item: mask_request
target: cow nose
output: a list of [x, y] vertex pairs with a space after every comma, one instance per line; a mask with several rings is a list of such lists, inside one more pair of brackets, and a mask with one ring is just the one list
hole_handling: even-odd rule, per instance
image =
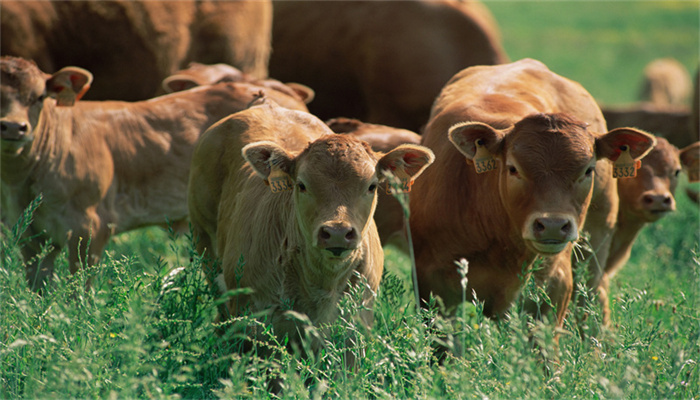
[[536, 240], [553, 240], [566, 241], [572, 232], [573, 225], [570, 219], [557, 217], [542, 217], [534, 219], [532, 227]]
[[645, 194], [642, 198], [642, 202], [645, 208], [652, 211], [669, 211], [675, 209], [675, 203], [673, 197], [668, 193], [662, 193], [660, 194]]
[[26, 122], [4, 121], [0, 121], [0, 137], [5, 140], [18, 140], [25, 136], [28, 131], [28, 125]]
[[318, 233], [318, 246], [327, 250], [334, 254], [335, 256], [339, 256], [346, 250], [356, 247], [358, 235], [354, 227], [343, 224], [334, 224], [321, 227]]

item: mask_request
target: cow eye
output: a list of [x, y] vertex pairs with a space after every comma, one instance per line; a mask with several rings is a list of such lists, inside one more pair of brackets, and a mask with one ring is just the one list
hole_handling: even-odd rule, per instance
[[595, 167], [589, 167], [585, 172], [585, 176], [588, 177], [590, 177], [595, 171]]
[[377, 188], [377, 184], [376, 183], [372, 183], [368, 188], [368, 192], [373, 193], [375, 192]]
[[298, 182], [297, 185], [299, 192], [304, 193], [307, 191], [306, 187], [302, 182]]
[[516, 176], [518, 175], [518, 171], [516, 167], [512, 165], [508, 165], [510, 166], [507, 166], [509, 173], [512, 176]]
[[674, 176], [677, 177], [678, 177], [681, 171], [681, 169], [677, 169], [676, 171], [675, 169]]

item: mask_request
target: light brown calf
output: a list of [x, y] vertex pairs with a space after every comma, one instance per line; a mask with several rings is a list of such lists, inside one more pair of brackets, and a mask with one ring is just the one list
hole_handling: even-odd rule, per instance
[[[31, 287], [39, 290], [53, 273], [53, 260], [63, 247], [68, 246], [71, 272], [78, 271], [81, 256], [88, 265], [96, 262], [111, 235], [147, 225], [164, 224], [167, 218], [175, 223], [187, 217], [186, 186], [193, 145], [203, 131], [221, 118], [243, 109], [264, 90], [273, 98], [283, 98], [298, 109], [305, 110], [305, 104], [284, 94], [259, 86], [241, 83], [225, 83], [132, 103], [112, 101], [80, 101], [69, 107], [87, 88], [91, 77], [87, 71], [69, 66], [52, 75], [41, 72], [34, 63], [20, 58], [4, 57], [0, 59], [2, 171], [2, 222], [13, 225], [25, 207], [41, 193], [43, 200], [26, 235], [31, 239], [24, 249], [25, 261], [30, 264], [26, 273]], [[47, 239], [55, 247], [39, 266], [32, 260]]]
[[[199, 254], [208, 254], [221, 262], [222, 271], [207, 271], [208, 275], [223, 272], [218, 282], [221, 289], [252, 287], [253, 294], [234, 297], [228, 302], [228, 310], [232, 315], [265, 312], [279, 338], [287, 336], [296, 344], [301, 327], [286, 312], [290, 310], [306, 314], [314, 325], [336, 320], [338, 300], [361, 276], [369, 286], [364, 299], [369, 306], [380, 281], [383, 268], [383, 252], [372, 217], [376, 207], [378, 186], [386, 170], [416, 178], [433, 160], [433, 153], [418, 145], [403, 145], [384, 155], [375, 154], [367, 144], [349, 135], [335, 135], [322, 121], [307, 113], [286, 110], [269, 101], [264, 102], [220, 121], [204, 134], [196, 148], [191, 167], [188, 203]], [[371, 322], [371, 314], [364, 313], [364, 321]], [[238, 270], [239, 260], [244, 260], [242, 271]]]
[[16, 56], [34, 60], [43, 71], [55, 71], [66, 65], [79, 65], [91, 71], [95, 77], [95, 83], [85, 99], [137, 101], [147, 99], [159, 94], [160, 83], [164, 78], [191, 61], [206, 63], [222, 62], [235, 66], [257, 78], [266, 78], [270, 48], [272, 16], [271, 0], [235, 1], [205, 1], [189, 0], [167, 1], [5, 1], [0, 2], [0, 50], [3, 55]]
[[[571, 248], [584, 224], [592, 200], [599, 200], [596, 211], [604, 217], [617, 212], [615, 189], [607, 159], [617, 160], [621, 153], [621, 146], [627, 146], [633, 159], [637, 159], [644, 155], [654, 143], [653, 136], [631, 129], [619, 129], [606, 133], [605, 122], [593, 98], [578, 84], [555, 74], [538, 61], [526, 59], [511, 64], [468, 68], [453, 77], [436, 100], [421, 143], [435, 151], [436, 162], [414, 186], [411, 196], [411, 226], [414, 242], [420, 293], [425, 301], [432, 294], [440, 296], [450, 311], [462, 301], [462, 289], [454, 261], [464, 257], [469, 262], [467, 298], [471, 299], [472, 289], [484, 304], [485, 315], [501, 316], [517, 296], [523, 284], [523, 272], [532, 274], [531, 267], [538, 256], [546, 257], [541, 270], [534, 272], [536, 282], [547, 290], [556, 308], [558, 323], [562, 324], [572, 289]], [[596, 193], [592, 187], [598, 178], [602, 184]]]
[[310, 105], [310, 111], [324, 120], [341, 116], [357, 118], [363, 121], [408, 129], [419, 133], [427, 120], [432, 103], [442, 87], [456, 73], [467, 66], [496, 64], [507, 61], [496, 23], [487, 8], [477, 1], [440, 0], [396, 1], [285, 1], [273, 2], [273, 50], [270, 56], [270, 75], [282, 80], [302, 83], [314, 88], [317, 100]]
[[[224, 82], [243, 82], [262, 86], [284, 94], [306, 104], [312, 101], [314, 97], [314, 93], [312, 89], [304, 85], [296, 83], [288, 83], [284, 84], [277, 80], [268, 78], [262, 79], [255, 78], [251, 75], [244, 73], [238, 69], [227, 64], [220, 63], [211, 65], [192, 62], [185, 69], [179, 70], [172, 75], [164, 79], [162, 85], [164, 90], [169, 93], [190, 89], [198, 86], [207, 85]], [[279, 104], [286, 107], [281, 97], [273, 99]]]

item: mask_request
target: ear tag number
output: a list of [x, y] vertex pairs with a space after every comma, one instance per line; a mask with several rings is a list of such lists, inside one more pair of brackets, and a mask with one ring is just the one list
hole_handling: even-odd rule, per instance
[[386, 189], [386, 194], [401, 193], [409, 193], [414, 182], [414, 180], [407, 174], [402, 170], [396, 169], [391, 171], [395, 179], [394, 182], [398, 181], [398, 186], [394, 185], [392, 187], [392, 181], [391, 177], [387, 176]]
[[64, 87], [57, 95], [57, 106], [73, 106], [77, 98], [77, 94], [73, 91], [71, 87]]
[[641, 166], [641, 160], [634, 160], [631, 156], [629, 150], [629, 146], [625, 145], [620, 147], [621, 153], [613, 165], [613, 178], [633, 178], [636, 176], [636, 172]]
[[482, 138], [475, 141], [476, 153], [473, 159], [476, 172], [479, 173], [483, 173], [494, 170], [497, 168], [496, 160], [493, 156], [483, 144]]
[[278, 166], [274, 165], [271, 167], [271, 171], [268, 177], [268, 183], [273, 194], [274, 193], [279, 193], [284, 191], [293, 190], [294, 184], [291, 178], [288, 174], [283, 172]]

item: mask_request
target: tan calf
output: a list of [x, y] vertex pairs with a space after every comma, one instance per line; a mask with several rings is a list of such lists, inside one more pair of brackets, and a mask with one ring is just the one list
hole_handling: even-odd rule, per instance
[[[86, 89], [92, 77], [87, 71], [73, 67], [67, 67], [52, 75], [41, 72], [34, 63], [18, 58], [4, 57], [0, 60], [2, 173], [2, 222], [13, 225], [22, 211], [39, 194], [43, 194], [43, 203], [37, 211], [26, 236], [31, 239], [24, 249], [29, 285], [39, 290], [53, 273], [53, 261], [62, 248], [68, 247], [71, 272], [78, 271], [80, 258], [89, 264], [96, 263], [111, 235], [147, 225], [164, 224], [167, 218], [174, 222], [182, 221], [187, 217], [186, 186], [193, 145], [203, 131], [221, 118], [243, 109], [263, 91], [272, 92], [269, 88], [243, 83], [225, 83], [132, 103], [112, 101], [75, 101]], [[39, 266], [33, 259], [47, 239], [55, 247]], [[287, 96], [287, 103], [305, 111], [304, 103]], [[276, 92], [271, 97], [286, 96]]]
[[[227, 289], [250, 287], [254, 291], [251, 295], [232, 297], [227, 306], [232, 315], [265, 312], [279, 337], [287, 336], [296, 344], [300, 328], [286, 312], [290, 310], [306, 314], [313, 324], [332, 322], [336, 319], [338, 301], [350, 286], [365, 278], [368, 286], [364, 299], [369, 306], [380, 281], [383, 268], [383, 252], [372, 217], [376, 207], [378, 186], [386, 170], [415, 179], [432, 160], [432, 152], [418, 145], [403, 145], [384, 155], [375, 154], [367, 144], [349, 135], [336, 135], [322, 122], [310, 114], [286, 110], [268, 100], [229, 117], [212, 126], [201, 138], [193, 157], [189, 190], [189, 210], [200, 253], [210, 255], [221, 262], [223, 277], [218, 281]], [[364, 320], [369, 323], [371, 314], [363, 314]], [[245, 263], [240, 272], [239, 259]]]

